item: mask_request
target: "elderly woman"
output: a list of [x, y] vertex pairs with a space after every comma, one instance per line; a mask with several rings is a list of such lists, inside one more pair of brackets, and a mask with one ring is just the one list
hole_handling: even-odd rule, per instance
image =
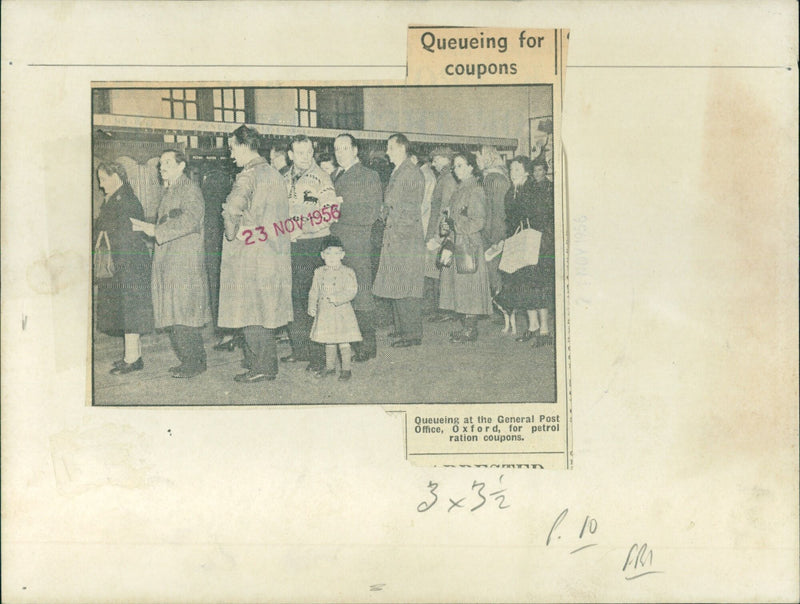
[[510, 170], [512, 185], [506, 196], [505, 205], [507, 235], [511, 237], [519, 226], [530, 227], [542, 233], [538, 264], [521, 268], [512, 274], [502, 273], [503, 283], [497, 301], [502, 307], [512, 310], [526, 310], [528, 317], [528, 330], [516, 339], [522, 343], [534, 339], [533, 346], [540, 346], [552, 343], [548, 309], [554, 305], [554, 205], [552, 184], [546, 177], [546, 165], [543, 161], [531, 162], [527, 157], [519, 156], [512, 160]]
[[124, 334], [124, 357], [113, 364], [111, 374], [120, 375], [143, 369], [140, 335], [153, 329], [153, 315], [150, 284], [151, 276], [151, 257], [146, 243], [141, 233], [132, 231], [131, 217], [143, 221], [144, 215], [142, 206], [128, 183], [125, 170], [119, 163], [100, 163], [97, 172], [99, 184], [106, 197], [95, 224], [95, 242], [103, 230], [107, 235], [115, 270], [112, 278], [98, 280], [97, 326], [100, 331], [114, 335]]
[[476, 263], [476, 271], [471, 273], [459, 273], [455, 261], [448, 267], [443, 267], [440, 276], [440, 308], [462, 315], [463, 331], [451, 333], [450, 341], [454, 343], [473, 342], [478, 338], [477, 321], [479, 315], [488, 315], [491, 311], [491, 302], [488, 272], [484, 258], [481, 231], [485, 227], [486, 203], [484, 191], [477, 179], [478, 168], [475, 157], [469, 153], [457, 153], [453, 160], [453, 171], [458, 183], [457, 187], [449, 201], [446, 219], [447, 229], [452, 229], [456, 241], [465, 244], [468, 249], [472, 250]]

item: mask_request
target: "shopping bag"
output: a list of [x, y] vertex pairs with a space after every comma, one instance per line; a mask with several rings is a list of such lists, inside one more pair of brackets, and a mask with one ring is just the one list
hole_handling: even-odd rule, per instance
[[538, 264], [540, 246], [542, 233], [532, 228], [523, 228], [522, 223], [515, 233], [510, 237], [506, 239], [503, 248], [502, 256], [498, 267], [500, 271], [511, 274], [526, 266]]
[[114, 263], [111, 254], [111, 250], [109, 240], [106, 231], [101, 231], [98, 236], [94, 251], [93, 261], [94, 269], [94, 276], [95, 280], [109, 279], [113, 277], [114, 271]]

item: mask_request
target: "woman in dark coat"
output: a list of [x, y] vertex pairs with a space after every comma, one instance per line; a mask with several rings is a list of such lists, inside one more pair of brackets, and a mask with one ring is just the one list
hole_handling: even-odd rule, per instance
[[516, 340], [522, 342], [534, 339], [534, 345], [544, 345], [552, 342], [549, 321], [549, 309], [554, 307], [555, 272], [554, 211], [553, 184], [546, 178], [546, 165], [541, 162], [531, 162], [528, 158], [520, 156], [512, 160], [510, 169], [512, 184], [506, 195], [505, 205], [507, 236], [512, 236], [520, 225], [532, 228], [542, 233], [538, 264], [524, 267], [512, 274], [502, 273], [502, 288], [497, 297], [498, 304], [509, 311], [526, 309], [528, 316], [528, 330]]
[[110, 335], [124, 335], [124, 358], [114, 363], [111, 374], [124, 374], [143, 369], [144, 364], [141, 355], [140, 334], [150, 332], [153, 327], [153, 315], [151, 293], [151, 255], [141, 232], [133, 232], [130, 218], [145, 220], [142, 206], [128, 183], [125, 170], [120, 164], [109, 162], [99, 164], [97, 175], [100, 187], [107, 197], [95, 222], [94, 235], [95, 243], [103, 230], [107, 234], [114, 265], [113, 278], [98, 280], [97, 329]]

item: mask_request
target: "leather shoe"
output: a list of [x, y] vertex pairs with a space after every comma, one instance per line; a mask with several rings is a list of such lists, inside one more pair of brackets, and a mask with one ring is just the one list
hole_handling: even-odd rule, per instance
[[229, 340], [225, 341], [221, 341], [213, 346], [212, 349], [216, 351], [224, 351], [231, 352], [235, 350], [237, 343], [234, 337]]
[[342, 371], [341, 371], [339, 376], [338, 379], [340, 381], [348, 381], [351, 377], [351, 371], [349, 370], [344, 370]]
[[324, 366], [314, 362], [308, 362], [310, 363], [306, 366], [305, 371], [313, 372], [317, 372], [323, 370], [324, 370]]
[[254, 383], [264, 381], [272, 381], [276, 379], [276, 376], [268, 374], [249, 371], [243, 374], [239, 374], [234, 377], [234, 381], [242, 383]]
[[116, 366], [109, 372], [113, 375], [122, 375], [143, 369], [144, 365], [142, 356], [138, 360], [133, 363], [128, 363], [122, 362], [122, 365]]
[[172, 373], [172, 377], [177, 378], [191, 378], [196, 376], [206, 371], [206, 366], [202, 366], [192, 367], [183, 366], [178, 368]]
[[314, 377], [320, 379], [324, 378], [328, 376], [336, 374], [336, 369], [329, 369], [322, 368], [314, 371]]
[[464, 343], [473, 342], [477, 341], [478, 337], [478, 333], [476, 329], [471, 329], [455, 335], [450, 338], [450, 343]]
[[126, 364], [124, 360], [125, 359], [120, 359], [113, 362], [112, 367], [115, 368], [121, 367]]
[[421, 338], [410, 338], [408, 339], [401, 339], [396, 341], [391, 344], [391, 347], [402, 348], [421, 345], [422, 341]]
[[389, 333], [388, 332], [387, 337], [392, 338], [400, 338], [401, 336], [401, 334], [399, 332], [393, 331]]
[[302, 362], [306, 362], [310, 359], [302, 357], [293, 355], [295, 354], [291, 354], [280, 358], [281, 362], [291, 363]]
[[452, 321], [458, 318], [454, 315], [446, 313], [440, 313], [435, 315], [428, 319], [429, 322], [435, 323]]
[[535, 333], [529, 330], [523, 334], [514, 339], [517, 342], [526, 342], [530, 340], [534, 337]]

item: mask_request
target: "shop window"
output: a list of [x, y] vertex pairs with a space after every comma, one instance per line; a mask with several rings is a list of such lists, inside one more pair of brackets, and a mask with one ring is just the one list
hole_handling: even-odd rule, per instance
[[195, 120], [198, 118], [197, 99], [196, 89], [170, 89], [162, 91], [162, 116], [167, 118]]
[[307, 127], [317, 127], [317, 91], [313, 89], [302, 89], [297, 89], [296, 102], [296, 108], [298, 120], [296, 125]]
[[244, 123], [247, 121], [246, 98], [246, 90], [243, 88], [222, 88], [220, 89], [213, 89], [212, 95], [213, 121], [221, 122], [240, 123]]
[[364, 115], [363, 102], [363, 88], [325, 88], [317, 90], [316, 100], [317, 120], [317, 126], [323, 128], [345, 130], [363, 130]]

